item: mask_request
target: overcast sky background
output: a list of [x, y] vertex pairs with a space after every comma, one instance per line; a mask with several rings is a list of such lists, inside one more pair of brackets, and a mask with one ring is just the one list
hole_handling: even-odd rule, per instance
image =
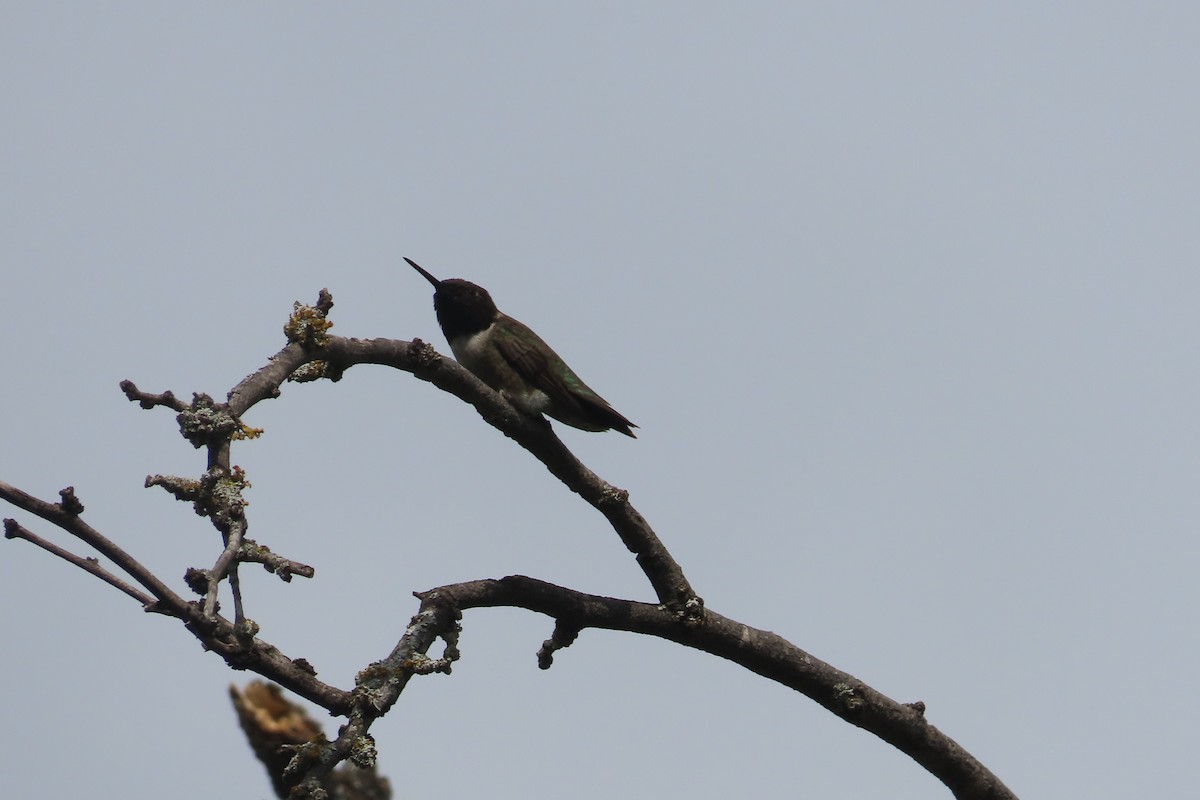
[[[337, 335], [426, 339], [446, 353], [427, 285], [401, 259], [487, 286], [502, 309], [532, 326], [639, 428], [639, 440], [555, 427], [584, 462], [630, 494], [713, 610], [778, 633], [901, 702], [925, 700], [928, 717], [1025, 797], [1171, 797], [1194, 791], [1200, 451], [1198, 400], [1200, 12], [1193, 3], [622, 3], [320, 4], [8, 3], [0, 10], [0, 191], [6, 357], [0, 413], [0, 478], [47, 499], [74, 484], [90, 522], [182, 589], [185, 568], [211, 566], [219, 543], [210, 525], [162, 491], [141, 488], [148, 472], [196, 476], [205, 466], [166, 410], [140, 411], [116, 386], [126, 377], [148, 391], [224, 393], [279, 349], [291, 304], [331, 289]], [[246, 417], [266, 435], [234, 449], [251, 482], [251, 536], [318, 571], [288, 586], [255, 568], [243, 571], [248, 611], [270, 641], [340, 686], [392, 647], [417, 605], [410, 592], [454, 581], [521, 573], [596, 593], [652, 600], [644, 578], [605, 521], [461, 402], [402, 372], [358, 366], [339, 383], [293, 385]], [[942, 798], [949, 792], [909, 759], [793, 692], [705, 654], [633, 635], [588, 631], [544, 673], [533, 658], [552, 623], [523, 611], [469, 611], [453, 676], [417, 678], [373, 734], [399, 796]], [[266, 775], [243, 742], [225, 688], [244, 681], [172, 621], [143, 615], [130, 599], [23, 542], [0, 542], [0, 774], [9, 797], [78, 797], [118, 787], [126, 798], [270, 797]], [[68, 546], [47, 524], [5, 505], [0, 512]]]

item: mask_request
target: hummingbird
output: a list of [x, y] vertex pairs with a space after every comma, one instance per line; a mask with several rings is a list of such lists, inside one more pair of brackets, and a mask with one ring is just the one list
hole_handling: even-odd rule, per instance
[[582, 381], [554, 350], [526, 325], [499, 311], [487, 290], [473, 283], [459, 279], [439, 280], [413, 261], [404, 259], [435, 287], [434, 306], [439, 323], [457, 361], [495, 391], [504, 395], [520, 410], [528, 414], [545, 414], [571, 427], [596, 432], [612, 429], [636, 439], [631, 429], [637, 427]]

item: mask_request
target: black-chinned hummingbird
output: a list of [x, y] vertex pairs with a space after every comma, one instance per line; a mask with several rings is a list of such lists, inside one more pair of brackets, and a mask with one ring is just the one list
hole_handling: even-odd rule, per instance
[[631, 429], [637, 427], [582, 381], [554, 350], [526, 325], [500, 312], [487, 291], [474, 283], [459, 279], [439, 280], [409, 258], [404, 259], [435, 287], [434, 304], [437, 318], [456, 360], [494, 390], [503, 394], [520, 410], [529, 414], [544, 413], [565, 424], [587, 431], [605, 431], [611, 429], [636, 438]]

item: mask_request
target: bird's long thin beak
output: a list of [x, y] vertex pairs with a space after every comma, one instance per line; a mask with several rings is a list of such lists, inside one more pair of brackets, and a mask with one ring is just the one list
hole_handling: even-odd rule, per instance
[[429, 281], [436, 288], [440, 286], [440, 281], [437, 279], [411, 259], [404, 257], [404, 260]]

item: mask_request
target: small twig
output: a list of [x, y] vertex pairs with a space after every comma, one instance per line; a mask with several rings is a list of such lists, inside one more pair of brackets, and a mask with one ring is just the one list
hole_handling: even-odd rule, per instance
[[275, 553], [266, 546], [246, 537], [238, 554], [239, 561], [246, 563], [261, 563], [267, 571], [275, 574], [285, 582], [290, 582], [292, 576], [296, 575], [306, 578], [313, 578], [316, 570], [311, 566], [289, 559]]
[[97, 559], [79, 556], [38, 536], [11, 519], [4, 519], [5, 539], [22, 539], [43, 549], [50, 553], [75, 565], [106, 582], [139, 602], [147, 611], [160, 611], [154, 598], [125, 582], [102, 567]]
[[[233, 590], [236, 579], [237, 557], [243, 542], [244, 523], [239, 522], [231, 525], [227, 534], [225, 546], [209, 573], [209, 583], [204, 602], [204, 613], [211, 616], [215, 611], [220, 581], [228, 577]], [[240, 592], [234, 590], [235, 610], [235, 622], [239, 622], [244, 618], [241, 606]]]
[[554, 629], [550, 638], [543, 642], [542, 646], [537, 653], [538, 667], [545, 670], [552, 666], [554, 653], [573, 644], [580, 632], [580, 627], [573, 622], [569, 623], [562, 619], [557, 619]]
[[[240, 586], [240, 579], [237, 561], [230, 568], [227, 576], [230, 585], [230, 589], [234, 604], [235, 623], [242, 623], [248, 620], [244, 611], [243, 601]], [[257, 633], [256, 625], [253, 632]]]
[[66, 513], [73, 516], [78, 516], [85, 510], [83, 504], [75, 495], [73, 486], [69, 486], [59, 491], [60, 499], [59, 507]]
[[78, 516], [63, 509], [61, 505], [46, 502], [5, 483], [0, 482], [0, 498], [59, 527], [95, 549], [144, 588], [159, 602], [177, 614], [187, 606], [186, 601], [173, 591], [147, 568], [126, 552], [86, 523]]
[[131, 380], [122, 380], [119, 385], [128, 399], [134, 402], [138, 402], [143, 409], [150, 409], [156, 406], [164, 406], [177, 412], [181, 412], [188, 406], [173, 395], [169, 390], [159, 394], [146, 393], [139, 390]]

